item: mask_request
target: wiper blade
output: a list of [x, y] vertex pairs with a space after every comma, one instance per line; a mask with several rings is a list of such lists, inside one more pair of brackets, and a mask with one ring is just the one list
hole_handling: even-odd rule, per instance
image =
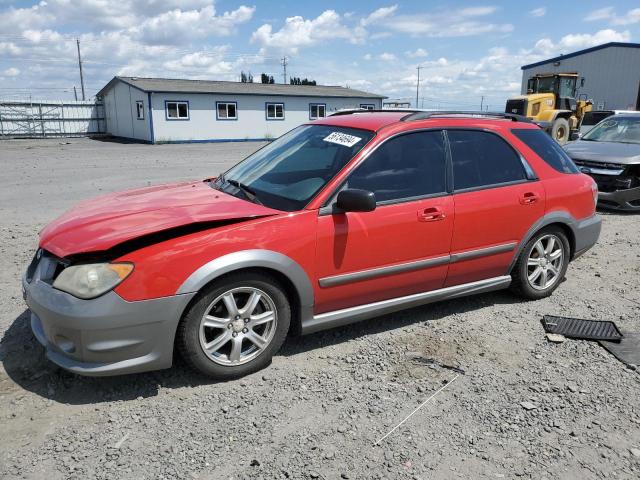
[[226, 182], [236, 187], [241, 190], [250, 201], [257, 203], [261, 205], [263, 204], [258, 198], [256, 192], [250, 187], [234, 179], [225, 179]]

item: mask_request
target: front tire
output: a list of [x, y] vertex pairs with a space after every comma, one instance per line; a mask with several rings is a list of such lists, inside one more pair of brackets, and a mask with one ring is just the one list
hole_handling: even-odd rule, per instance
[[552, 138], [557, 141], [561, 145], [566, 144], [569, 139], [570, 130], [569, 123], [565, 118], [559, 118], [554, 121], [552, 128]]
[[570, 258], [570, 248], [568, 240], [564, 232], [559, 227], [550, 227], [542, 230], [534, 235], [526, 244], [520, 254], [511, 274], [512, 278], [511, 290], [518, 295], [525, 298], [534, 300], [549, 297], [560, 284], [566, 273]]
[[274, 354], [279, 350], [287, 335], [291, 319], [291, 308], [283, 289], [275, 278], [265, 274], [250, 272], [240, 272], [223, 277], [204, 289], [189, 308], [178, 326], [176, 341], [177, 349], [189, 365], [198, 371], [215, 379], [223, 380], [240, 377], [259, 370], [269, 365]]

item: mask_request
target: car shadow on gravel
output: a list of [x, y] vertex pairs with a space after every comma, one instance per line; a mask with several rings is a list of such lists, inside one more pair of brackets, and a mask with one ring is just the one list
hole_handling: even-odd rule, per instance
[[[104, 402], [123, 401], [156, 396], [161, 388], [179, 388], [217, 383], [193, 371], [176, 354], [173, 368], [152, 372], [111, 377], [84, 377], [67, 372], [46, 359], [43, 348], [34, 337], [30, 328], [29, 311], [25, 310], [11, 324], [0, 341], [0, 360], [8, 376], [17, 386], [48, 399], [67, 404], [95, 404]], [[418, 307], [347, 326], [302, 337], [290, 335], [278, 355], [288, 357], [316, 349], [339, 344], [368, 335], [375, 334], [416, 324], [443, 319], [453, 314], [458, 314], [496, 304], [510, 304], [522, 301], [506, 292], [501, 291]]]

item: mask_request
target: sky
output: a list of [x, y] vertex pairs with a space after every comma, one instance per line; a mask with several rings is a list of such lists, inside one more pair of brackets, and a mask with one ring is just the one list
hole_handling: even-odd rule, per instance
[[225, 80], [238, 80], [241, 71], [252, 73], [258, 82], [261, 73], [272, 74], [277, 82], [282, 82], [282, 57], [287, 57], [287, 74], [316, 80], [318, 84], [347, 86], [415, 103], [418, 66], [420, 70], [419, 108], [477, 109], [482, 104], [490, 109], [503, 109], [506, 98], [520, 92], [522, 65], [611, 41], [640, 42], [640, 4], [636, 1], [486, 1], [347, 1], [139, 0], [45, 0], [38, 2], [0, 0], [0, 99], [74, 99], [73, 86], [80, 91], [76, 39], [80, 40], [87, 97], [93, 97], [114, 75]]

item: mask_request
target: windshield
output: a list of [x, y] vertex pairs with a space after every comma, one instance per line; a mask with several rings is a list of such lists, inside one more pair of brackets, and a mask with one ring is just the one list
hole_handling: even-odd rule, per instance
[[227, 193], [276, 209], [286, 211], [294, 211], [302, 209], [374, 136], [374, 132], [349, 128], [319, 125], [303, 125], [284, 135], [253, 154], [216, 179], [213, 186]]
[[636, 116], [614, 116], [606, 119], [601, 122], [581, 138], [582, 140], [589, 141], [611, 142], [640, 144], [640, 117]]
[[555, 93], [556, 89], [556, 79], [553, 77], [539, 77], [537, 80], [537, 93]]

